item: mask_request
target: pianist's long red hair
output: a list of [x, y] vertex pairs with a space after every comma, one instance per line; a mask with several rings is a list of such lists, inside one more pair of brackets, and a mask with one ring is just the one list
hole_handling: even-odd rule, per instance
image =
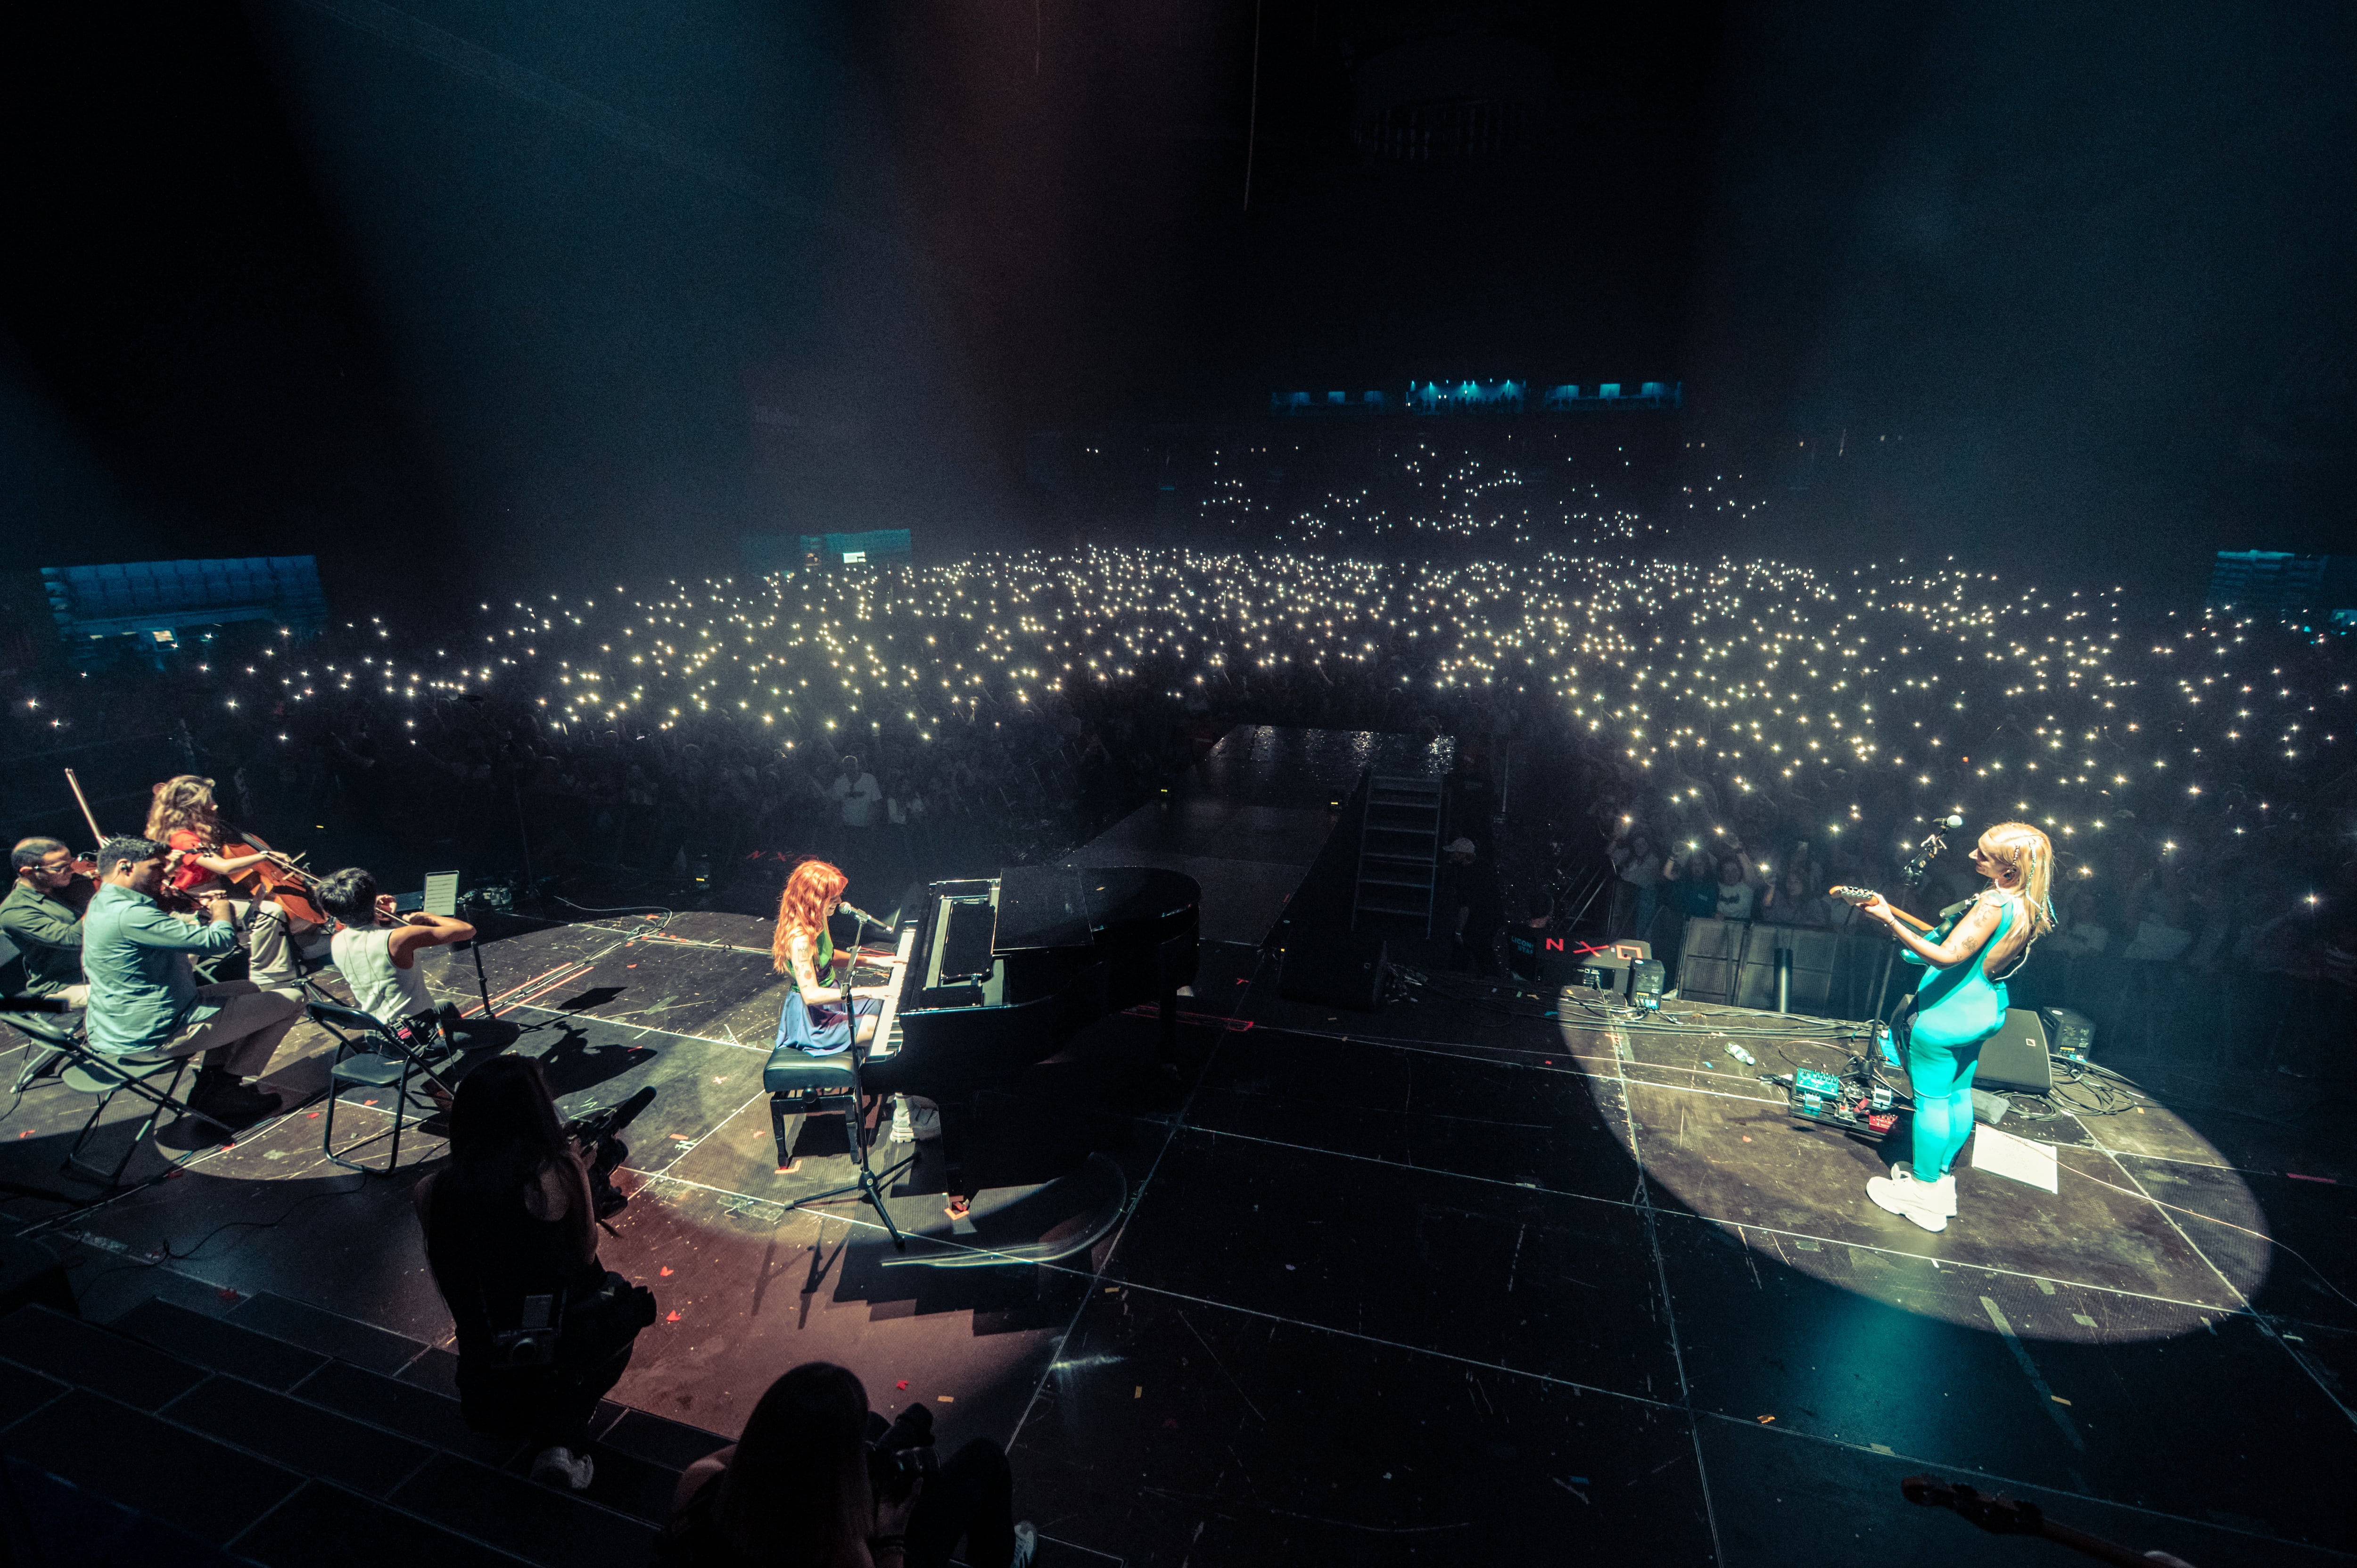
[[829, 905], [839, 898], [848, 886], [848, 877], [834, 865], [812, 857], [798, 864], [789, 876], [781, 892], [773, 940], [773, 969], [782, 974], [791, 971], [790, 942], [797, 933], [814, 944], [824, 925]]

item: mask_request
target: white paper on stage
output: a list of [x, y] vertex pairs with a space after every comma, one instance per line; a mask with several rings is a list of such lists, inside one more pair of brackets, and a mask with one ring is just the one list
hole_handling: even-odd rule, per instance
[[1971, 1164], [1974, 1169], [1997, 1174], [2053, 1194], [2059, 1190], [2057, 1160], [2054, 1146], [2020, 1138], [1983, 1123], [1975, 1127]]

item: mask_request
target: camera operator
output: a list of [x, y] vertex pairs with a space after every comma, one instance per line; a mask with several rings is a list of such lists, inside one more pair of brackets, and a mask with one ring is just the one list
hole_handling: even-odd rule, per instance
[[869, 1409], [863, 1384], [845, 1368], [814, 1360], [794, 1368], [774, 1381], [748, 1419], [738, 1442], [691, 1465], [680, 1478], [660, 1561], [673, 1568], [944, 1568], [962, 1537], [969, 1568], [1026, 1568], [1038, 1541], [1031, 1524], [1013, 1521], [1011, 1473], [1002, 1448], [986, 1438], [970, 1441], [945, 1463], [933, 1462], [931, 1412], [920, 1404], [888, 1425]]
[[418, 1183], [413, 1197], [425, 1232], [428, 1264], [457, 1326], [462, 1412], [472, 1430], [529, 1438], [534, 1448], [532, 1476], [578, 1490], [591, 1484], [594, 1462], [584, 1450], [596, 1405], [627, 1368], [636, 1333], [655, 1317], [653, 1295], [603, 1269], [597, 1255], [589, 1164], [569, 1136], [536, 1060], [503, 1055], [483, 1063], [459, 1082], [450, 1114], [451, 1166]]
[[361, 867], [349, 867], [318, 880], [317, 900], [340, 925], [331, 940], [332, 963], [351, 987], [357, 1007], [379, 1020], [423, 1055], [438, 1055], [442, 1045], [436, 1005], [414, 965], [416, 954], [427, 948], [472, 940], [476, 930], [468, 922], [419, 911], [404, 918], [396, 911], [392, 896], [380, 894], [374, 875]]

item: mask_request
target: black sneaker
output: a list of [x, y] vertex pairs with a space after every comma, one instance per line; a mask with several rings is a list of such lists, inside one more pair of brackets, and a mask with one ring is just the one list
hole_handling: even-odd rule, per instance
[[190, 1108], [230, 1127], [244, 1127], [277, 1111], [283, 1101], [278, 1094], [239, 1083], [225, 1077], [210, 1082], [201, 1082], [189, 1100]]

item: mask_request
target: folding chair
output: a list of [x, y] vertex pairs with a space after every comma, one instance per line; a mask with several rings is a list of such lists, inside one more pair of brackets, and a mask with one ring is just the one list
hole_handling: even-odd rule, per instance
[[[421, 1078], [430, 1084], [441, 1084], [432, 1067], [374, 1015], [333, 1002], [313, 1001], [307, 1004], [307, 1015], [339, 1040], [329, 1065], [322, 1151], [332, 1163], [365, 1174], [389, 1175], [397, 1165], [401, 1138], [411, 1106], [412, 1081]], [[375, 1168], [340, 1155], [334, 1145], [335, 1115], [342, 1090], [352, 1086], [394, 1090], [393, 1122], [387, 1163]]]
[[[177, 1091], [194, 1058], [138, 1055], [111, 1056], [90, 1047], [80, 1015], [11, 1015], [10, 1026], [66, 1058], [60, 1080], [70, 1090], [96, 1097], [96, 1106], [67, 1152], [61, 1168], [102, 1182], [110, 1192], [122, 1186], [122, 1174], [167, 1109], [178, 1117], [196, 1117], [233, 1139], [236, 1130], [189, 1105]], [[149, 1112], [130, 1139], [120, 1160], [110, 1172], [86, 1163], [81, 1158], [114, 1096], [124, 1091], [149, 1104]]]
[[[82, 1015], [78, 1012], [48, 1015], [6, 1015], [5, 1021], [27, 1038], [27, 1053], [11, 1090], [15, 1094], [23, 1095], [38, 1079], [61, 1063], [67, 1053], [57, 1040], [73, 1037], [81, 1026]], [[25, 1027], [25, 1020], [33, 1019], [33, 1027]]]

